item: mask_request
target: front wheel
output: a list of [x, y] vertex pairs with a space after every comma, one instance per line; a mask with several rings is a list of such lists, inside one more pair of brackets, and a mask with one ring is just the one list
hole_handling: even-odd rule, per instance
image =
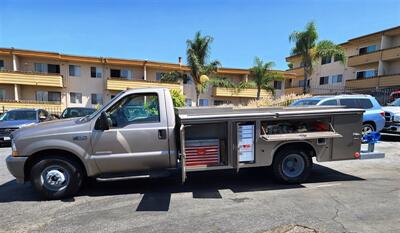
[[311, 157], [304, 151], [292, 148], [287, 148], [289, 149], [284, 149], [278, 152], [275, 156], [273, 164], [273, 169], [275, 177], [281, 182], [291, 184], [296, 183], [300, 183], [306, 180], [309, 176], [311, 172], [312, 166], [313, 165]]
[[50, 157], [41, 160], [34, 164], [31, 170], [31, 181], [35, 189], [44, 197], [48, 199], [59, 199], [67, 197], [72, 196], [78, 192], [82, 184], [83, 176], [82, 170], [79, 165], [75, 161], [60, 157]]

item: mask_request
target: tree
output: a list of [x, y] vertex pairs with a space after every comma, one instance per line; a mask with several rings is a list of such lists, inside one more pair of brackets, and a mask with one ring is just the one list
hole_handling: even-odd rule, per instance
[[303, 92], [306, 93], [308, 92], [308, 88], [307, 81], [312, 74], [315, 63], [317, 60], [323, 57], [330, 57], [334, 56], [336, 60], [338, 60], [344, 63], [345, 59], [346, 59], [344, 51], [341, 47], [328, 40], [324, 40], [317, 42], [318, 38], [318, 33], [314, 22], [309, 22], [306, 26], [304, 31], [295, 31], [291, 33], [288, 40], [296, 45], [292, 48], [291, 55], [301, 55], [301, 63], [303, 67], [304, 71], [304, 81]]
[[177, 71], [170, 71], [172, 72], [167, 72], [162, 74], [160, 81], [163, 82], [178, 82], [179, 80], [183, 80], [181, 81], [185, 82], [189, 79], [188, 78], [187, 74]]
[[271, 83], [275, 80], [279, 80], [283, 79], [283, 76], [276, 72], [271, 69], [275, 65], [274, 62], [266, 62], [264, 63], [262, 59], [256, 56], [255, 61], [255, 66], [250, 69], [251, 73], [254, 77], [254, 81], [250, 81], [248, 85], [252, 85], [256, 87], [257, 89], [257, 95], [256, 100], [260, 99], [261, 90], [263, 89], [270, 92], [274, 93], [274, 89], [271, 85]]
[[195, 35], [194, 40], [186, 40], [187, 46], [187, 63], [190, 68], [190, 72], [196, 88], [196, 105], [199, 106], [199, 98], [200, 94], [204, 92], [207, 87], [207, 83], [209, 80], [208, 76], [210, 76], [216, 73], [217, 69], [220, 65], [220, 61], [214, 60], [209, 62], [210, 50], [210, 45], [214, 39], [209, 36], [202, 36], [199, 30]]

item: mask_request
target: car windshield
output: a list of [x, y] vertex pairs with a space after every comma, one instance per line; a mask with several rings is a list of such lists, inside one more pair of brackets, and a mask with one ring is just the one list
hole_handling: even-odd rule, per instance
[[320, 99], [300, 99], [302, 100], [298, 100], [292, 103], [290, 106], [310, 106], [317, 105], [320, 101]]
[[92, 113], [96, 111], [96, 109], [86, 108], [68, 108], [64, 110], [61, 116], [61, 118], [66, 118], [81, 117], [92, 114]]
[[400, 106], [400, 98], [399, 98], [394, 101], [388, 104], [391, 106]]
[[21, 120], [36, 120], [36, 111], [11, 111], [4, 113], [0, 118], [0, 120], [6, 121]]

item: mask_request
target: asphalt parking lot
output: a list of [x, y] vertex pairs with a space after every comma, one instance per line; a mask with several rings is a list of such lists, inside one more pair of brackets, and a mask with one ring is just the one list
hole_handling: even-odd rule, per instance
[[219, 172], [191, 175], [184, 186], [167, 179], [137, 180], [101, 183], [92, 183], [83, 189], [77, 197], [59, 201], [43, 201], [35, 194], [30, 184], [17, 184], [6, 168], [4, 160], [10, 149], [0, 148], [0, 232], [264, 232], [273, 229], [277, 232], [291, 224], [307, 227], [306, 232], [400, 232], [400, 138], [385, 136], [384, 141], [377, 145], [377, 149], [386, 153], [386, 158], [373, 160], [329, 162], [315, 165], [311, 180], [301, 185], [279, 185], [274, 182], [268, 169], [245, 170], [236, 175], [230, 172]]

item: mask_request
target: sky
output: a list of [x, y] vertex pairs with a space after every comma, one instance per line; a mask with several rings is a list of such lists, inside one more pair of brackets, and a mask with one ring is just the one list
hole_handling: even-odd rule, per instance
[[295, 30], [302, 30], [309, 21], [313, 20], [317, 25], [320, 40], [328, 39], [340, 44], [352, 38], [400, 25], [400, 0], [303, 0], [278, 0], [272, 1], [250, 0], [183, 0], [144, 0], [138, 1], [116, 0], [105, 1], [81, 0], [30, 0], [1, 0], [0, 9], [0, 47], [25, 49], [57, 52], [66, 54], [150, 60], [177, 63], [179, 55], [185, 60], [186, 40], [193, 38], [196, 31], [214, 38], [211, 48], [211, 59], [219, 60], [223, 67], [238, 68], [250, 68], [254, 63], [254, 57], [259, 56], [265, 61], [274, 61], [277, 69], [287, 69], [285, 57], [289, 56], [293, 44], [289, 43], [288, 36]]

